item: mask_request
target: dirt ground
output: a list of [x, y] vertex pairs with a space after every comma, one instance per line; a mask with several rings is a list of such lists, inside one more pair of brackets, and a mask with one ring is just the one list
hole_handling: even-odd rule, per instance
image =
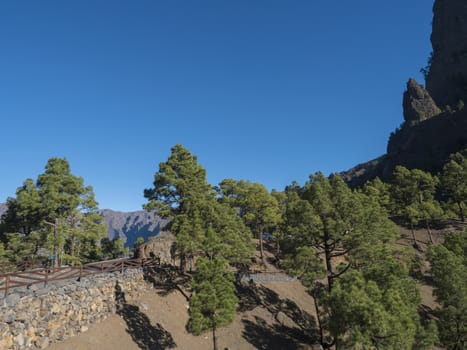
[[[316, 317], [313, 298], [309, 295], [299, 281], [287, 279], [285, 275], [277, 274], [271, 278], [252, 284], [247, 282], [238, 286], [237, 291], [240, 301], [236, 318], [230, 326], [217, 330], [219, 349], [239, 350], [262, 349], [313, 349], [310, 345], [317, 342]], [[54, 350], [86, 350], [90, 349], [107, 350], [119, 350], [146, 349], [151, 350], [177, 348], [176, 349], [203, 350], [212, 348], [212, 334], [208, 332], [200, 336], [193, 336], [186, 331], [185, 326], [188, 319], [188, 303], [184, 295], [176, 290], [168, 294], [157, 290], [146, 292], [139, 300], [128, 300], [116, 315], [111, 316], [103, 322], [89, 326], [89, 331], [60, 343], [53, 344], [47, 349]], [[438, 306], [433, 298], [431, 285], [419, 283], [423, 307], [428, 310], [432, 310]], [[423, 259], [429, 240], [426, 230], [416, 229], [415, 235], [420, 247], [419, 255]], [[413, 244], [411, 231], [401, 227], [401, 238], [397, 244], [408, 246]], [[447, 228], [433, 229], [433, 236], [436, 243], [442, 242]], [[281, 272], [271, 264], [267, 264], [267, 270], [276, 273]]]
[[[316, 321], [314, 311], [314, 301], [298, 280], [292, 280], [268, 263], [267, 271], [273, 273], [257, 283], [245, 282], [238, 285], [239, 306], [235, 320], [231, 325], [217, 331], [219, 349], [239, 350], [262, 349], [311, 349], [308, 345], [316, 341]], [[136, 300], [127, 300], [115, 315], [98, 324], [90, 325], [88, 331], [63, 342], [53, 344], [46, 349], [53, 350], [81, 350], [96, 349], [100, 350], [165, 349], [175, 348], [179, 349], [204, 350], [213, 348], [212, 334], [208, 332], [200, 336], [193, 336], [184, 329], [188, 319], [188, 302], [180, 291], [175, 290], [167, 294], [165, 291], [154, 289]]]

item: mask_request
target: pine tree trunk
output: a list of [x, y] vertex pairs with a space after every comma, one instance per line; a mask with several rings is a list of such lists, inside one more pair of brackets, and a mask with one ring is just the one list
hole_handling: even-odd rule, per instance
[[216, 329], [215, 324], [212, 329], [213, 337], [213, 350], [218, 350], [217, 344]]
[[318, 300], [317, 296], [313, 293], [312, 292], [313, 299], [314, 297], [315, 311], [317, 316], [317, 320], [319, 329], [320, 339], [320, 343], [323, 347], [324, 345], [324, 333], [323, 326], [321, 321], [320, 312], [318, 304]]
[[261, 224], [259, 224], [258, 227], [258, 235], [260, 246], [260, 258], [262, 263], [264, 264], [264, 256], [263, 239], [263, 229]]
[[418, 246], [418, 242], [417, 242], [414, 230], [413, 224], [412, 223], [410, 224], [411, 232], [413, 241], [413, 245], [416, 249]]
[[180, 254], [180, 269], [182, 272], [186, 272], [186, 255], [184, 254]]
[[82, 246], [78, 245], [76, 253], [76, 255], [79, 259], [79, 264], [81, 265], [82, 263], [81, 258], [78, 257], [80, 257], [81, 247]]
[[54, 232], [54, 247], [53, 251], [54, 257], [54, 264], [53, 266], [54, 270], [59, 267], [58, 255], [59, 251], [58, 243], [57, 242], [59, 234], [58, 231], [58, 219], [55, 219]]
[[260, 243], [260, 254], [261, 262], [264, 263], [264, 256], [263, 239], [261, 232], [259, 237]]
[[462, 222], [465, 222], [465, 217], [463, 207], [461, 202], [456, 203], [458, 204], [459, 212]]
[[332, 289], [333, 283], [333, 274], [331, 256], [331, 248], [327, 240], [326, 240], [324, 244], [326, 268], [327, 272], [328, 288], [329, 293]]
[[426, 226], [430, 241], [431, 244], [434, 244], [434, 239], [433, 241], [432, 233], [430, 227], [429, 222], [430, 221], [426, 220]]
[[[74, 240], [74, 235], [71, 235], [70, 239], [71, 245], [70, 250], [70, 254], [72, 257], [73, 258], [75, 257], [75, 253]], [[74, 258], [71, 263], [72, 267], [73, 266], [75, 265], [74, 260]]]

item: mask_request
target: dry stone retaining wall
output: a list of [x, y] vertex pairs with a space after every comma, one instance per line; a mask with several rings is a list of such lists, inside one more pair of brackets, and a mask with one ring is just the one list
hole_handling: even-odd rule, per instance
[[88, 330], [92, 325], [105, 319], [116, 311], [116, 295], [124, 293], [126, 298], [134, 298], [152, 287], [145, 281], [142, 269], [133, 269], [122, 272], [110, 273], [83, 278], [79, 281], [65, 281], [55, 282], [45, 287], [41, 285], [32, 285], [28, 288], [18, 288], [5, 297], [0, 298], [0, 350], [9, 349], [44, 349], [50, 344], [67, 338]]

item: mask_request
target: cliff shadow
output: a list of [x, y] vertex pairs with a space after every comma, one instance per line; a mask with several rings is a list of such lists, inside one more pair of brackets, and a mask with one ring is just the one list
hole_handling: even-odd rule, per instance
[[123, 318], [127, 326], [126, 330], [140, 349], [149, 350], [161, 350], [175, 348], [176, 344], [173, 339], [172, 335], [167, 331], [158, 322], [154, 327], [151, 323], [147, 315], [140, 311], [139, 307], [126, 303], [125, 295], [117, 281], [115, 287], [116, 313]]

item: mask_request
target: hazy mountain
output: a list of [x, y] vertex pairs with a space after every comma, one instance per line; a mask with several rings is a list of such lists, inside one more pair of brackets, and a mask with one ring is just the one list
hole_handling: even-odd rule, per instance
[[143, 237], [146, 241], [149, 236], [156, 236], [161, 230], [167, 222], [167, 221], [146, 211], [124, 212], [115, 211], [108, 209], [99, 210], [99, 214], [104, 218], [104, 222], [108, 227], [107, 235], [109, 239], [113, 239], [121, 237], [126, 241], [125, 245], [131, 247], [132, 247], [138, 237]]
[[[99, 211], [99, 214], [104, 218], [104, 222], [108, 227], [107, 236], [110, 240], [120, 237], [124, 239], [126, 246], [132, 247], [139, 236], [143, 237], [146, 241], [148, 237], [157, 235], [167, 222], [159, 217], [145, 211], [125, 212], [114, 211], [109, 209], [104, 209]], [[5, 212], [7, 208], [5, 204], [0, 203], [0, 216]]]

